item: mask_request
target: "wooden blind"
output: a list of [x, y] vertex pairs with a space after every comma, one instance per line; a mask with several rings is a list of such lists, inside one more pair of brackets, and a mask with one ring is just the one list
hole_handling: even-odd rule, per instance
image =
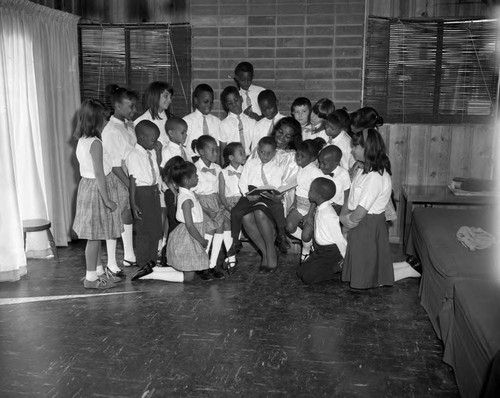
[[490, 121], [495, 114], [498, 74], [498, 66], [496, 62], [497, 35], [496, 30], [496, 20], [447, 21], [443, 20], [398, 20], [369, 17], [368, 32], [366, 43], [366, 63], [364, 86], [364, 105], [373, 107], [379, 111], [388, 122], [425, 123], [482, 123]]
[[191, 26], [186, 24], [109, 25], [79, 24], [80, 52], [80, 84], [82, 100], [88, 98], [97, 98], [110, 106], [105, 90], [106, 85], [113, 83], [135, 90], [141, 99], [137, 104], [138, 116], [143, 113], [145, 109], [142, 99], [145, 90], [149, 83], [156, 80], [167, 81], [174, 87], [174, 96], [170, 112], [182, 116], [190, 112], [191, 95], [190, 91], [191, 71]]

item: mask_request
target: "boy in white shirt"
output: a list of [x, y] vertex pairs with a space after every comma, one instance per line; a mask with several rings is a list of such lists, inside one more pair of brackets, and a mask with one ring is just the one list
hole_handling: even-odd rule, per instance
[[243, 100], [237, 88], [233, 86], [227, 86], [221, 94], [221, 103], [227, 112], [227, 117], [221, 121], [220, 128], [220, 153], [223, 154], [225, 146], [232, 142], [238, 142], [242, 144], [246, 154], [250, 154], [251, 135], [256, 122], [248, 116], [242, 111], [242, 106]]
[[235, 76], [234, 79], [239, 88], [239, 92], [243, 99], [244, 107], [244, 113], [254, 120], [258, 121], [263, 117], [258, 101], [258, 94], [264, 90], [264, 88], [252, 84], [254, 76], [254, 69], [252, 64], [248, 62], [241, 62], [236, 67], [234, 72]]
[[327, 137], [328, 135], [327, 145], [335, 145], [341, 149], [342, 153], [342, 157], [340, 161], [340, 165], [345, 169], [348, 170], [354, 165], [355, 161], [352, 155], [352, 141], [350, 136], [344, 131], [342, 127], [342, 123], [341, 119], [337, 115], [335, 110], [332, 114], [328, 115], [325, 124], [325, 130]]
[[159, 185], [161, 181], [159, 167], [159, 159], [161, 155], [161, 144], [158, 140], [160, 132], [155, 123], [144, 119], [136, 125], [135, 130], [137, 137], [137, 143], [127, 158], [126, 162], [129, 173], [130, 183], [130, 202], [135, 221], [136, 237], [136, 256], [139, 267], [143, 267], [148, 264], [153, 268], [156, 264], [158, 243], [162, 235], [161, 212], [159, 192]]
[[261, 110], [264, 117], [255, 124], [252, 134], [251, 152], [257, 148], [259, 140], [264, 137], [270, 135], [278, 121], [286, 116], [280, 114], [278, 109], [279, 103], [275, 93], [271, 90], [263, 90], [258, 96], [258, 102]]
[[188, 126], [187, 131], [186, 150], [189, 162], [193, 157], [198, 155], [192, 147], [192, 142], [202, 135], [209, 135], [215, 138], [218, 144], [219, 140], [220, 120], [221, 119], [209, 113], [212, 111], [214, 100], [214, 90], [207, 84], [199, 84], [195, 89], [193, 93], [193, 102], [195, 109], [193, 112], [183, 117]]
[[337, 274], [341, 271], [346, 249], [347, 243], [342, 234], [339, 222], [339, 218], [330, 204], [330, 201], [334, 196], [336, 192], [335, 184], [330, 180], [321, 176], [313, 181], [309, 193], [309, 200], [316, 205], [316, 211], [314, 217], [314, 250], [311, 254], [298, 268], [297, 275], [304, 283], [309, 285], [337, 278]]
[[333, 207], [339, 216], [345, 200], [349, 195], [349, 191], [351, 183], [349, 172], [339, 165], [343, 155], [341, 149], [335, 145], [329, 145], [321, 150], [318, 158], [320, 170], [324, 173], [325, 177], [330, 179], [335, 183], [336, 189], [336, 193], [331, 201]]

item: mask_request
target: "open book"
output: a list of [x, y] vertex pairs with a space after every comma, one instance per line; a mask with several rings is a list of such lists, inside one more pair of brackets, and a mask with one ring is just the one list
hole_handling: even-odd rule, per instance
[[298, 183], [294, 182], [287, 185], [284, 185], [279, 187], [275, 187], [270, 185], [266, 185], [258, 187], [253, 186], [249, 186], [249, 191], [246, 195], [259, 195], [266, 192], [269, 193], [274, 193], [275, 195], [279, 195], [283, 193], [296, 187]]

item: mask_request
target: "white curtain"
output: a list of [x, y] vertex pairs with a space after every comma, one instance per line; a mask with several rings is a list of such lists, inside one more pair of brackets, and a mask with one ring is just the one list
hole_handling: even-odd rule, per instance
[[77, 24], [79, 17], [35, 4], [25, 0], [0, 0], [0, 169], [3, 176], [0, 181], [0, 280], [17, 280], [27, 271], [22, 230], [22, 219], [47, 218], [52, 222], [52, 229], [57, 245], [66, 245], [70, 238], [72, 207], [77, 179], [72, 164], [74, 153], [72, 136], [74, 115], [80, 103], [79, 89]]

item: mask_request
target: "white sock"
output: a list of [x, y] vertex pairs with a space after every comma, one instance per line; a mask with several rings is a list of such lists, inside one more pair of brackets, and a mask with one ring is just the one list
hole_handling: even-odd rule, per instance
[[96, 281], [98, 278], [97, 272], [95, 271], [86, 271], [86, 276], [85, 278], [89, 281]]
[[214, 235], [212, 245], [212, 251], [210, 257], [210, 268], [214, 268], [216, 265], [219, 254], [222, 246], [223, 240], [223, 234], [219, 233], [218, 233]]
[[408, 264], [407, 267], [400, 267], [394, 268], [394, 281], [396, 282], [403, 279], [410, 278], [419, 278], [421, 275]]
[[115, 273], [121, 271], [121, 270], [118, 266], [117, 264], [109, 264], [106, 266], [110, 269], [109, 270]]
[[210, 248], [213, 237], [213, 235], [211, 235], [205, 234], [204, 237], [208, 242], [206, 249], [206, 252], [208, 255]]
[[104, 275], [104, 272], [103, 265], [97, 265], [96, 270], [97, 275], [100, 276]]
[[[233, 243], [233, 239], [231, 235], [231, 231], [224, 231], [222, 235], [223, 235], [223, 241], [227, 251], [230, 249]], [[233, 256], [229, 256], [228, 259], [229, 262], [234, 262], [236, 261], [236, 257], [234, 254]]]
[[122, 236], [123, 245], [124, 251], [124, 259], [129, 260], [127, 261], [135, 262], [136, 258], [133, 247], [133, 225], [131, 224], [124, 224], [124, 231], [121, 236]]
[[108, 239], [110, 240], [106, 240], [107, 258], [108, 258], [107, 263], [108, 268], [112, 269], [112, 267], [118, 267], [117, 263], [116, 262], [116, 247], [117, 243], [116, 239]]
[[302, 242], [302, 255], [309, 255], [311, 251], [312, 243], [313, 243], [311, 239], [309, 242]]
[[153, 280], [160, 280], [168, 282], [175, 282], [182, 283], [184, 280], [184, 273], [176, 270], [171, 267], [155, 267], [153, 269], [153, 273], [144, 276], [139, 279], [144, 280], [148, 279]]
[[400, 268], [404, 268], [409, 266], [412, 267], [405, 261], [401, 261], [403, 262], [393, 262], [393, 268], [395, 269]]

